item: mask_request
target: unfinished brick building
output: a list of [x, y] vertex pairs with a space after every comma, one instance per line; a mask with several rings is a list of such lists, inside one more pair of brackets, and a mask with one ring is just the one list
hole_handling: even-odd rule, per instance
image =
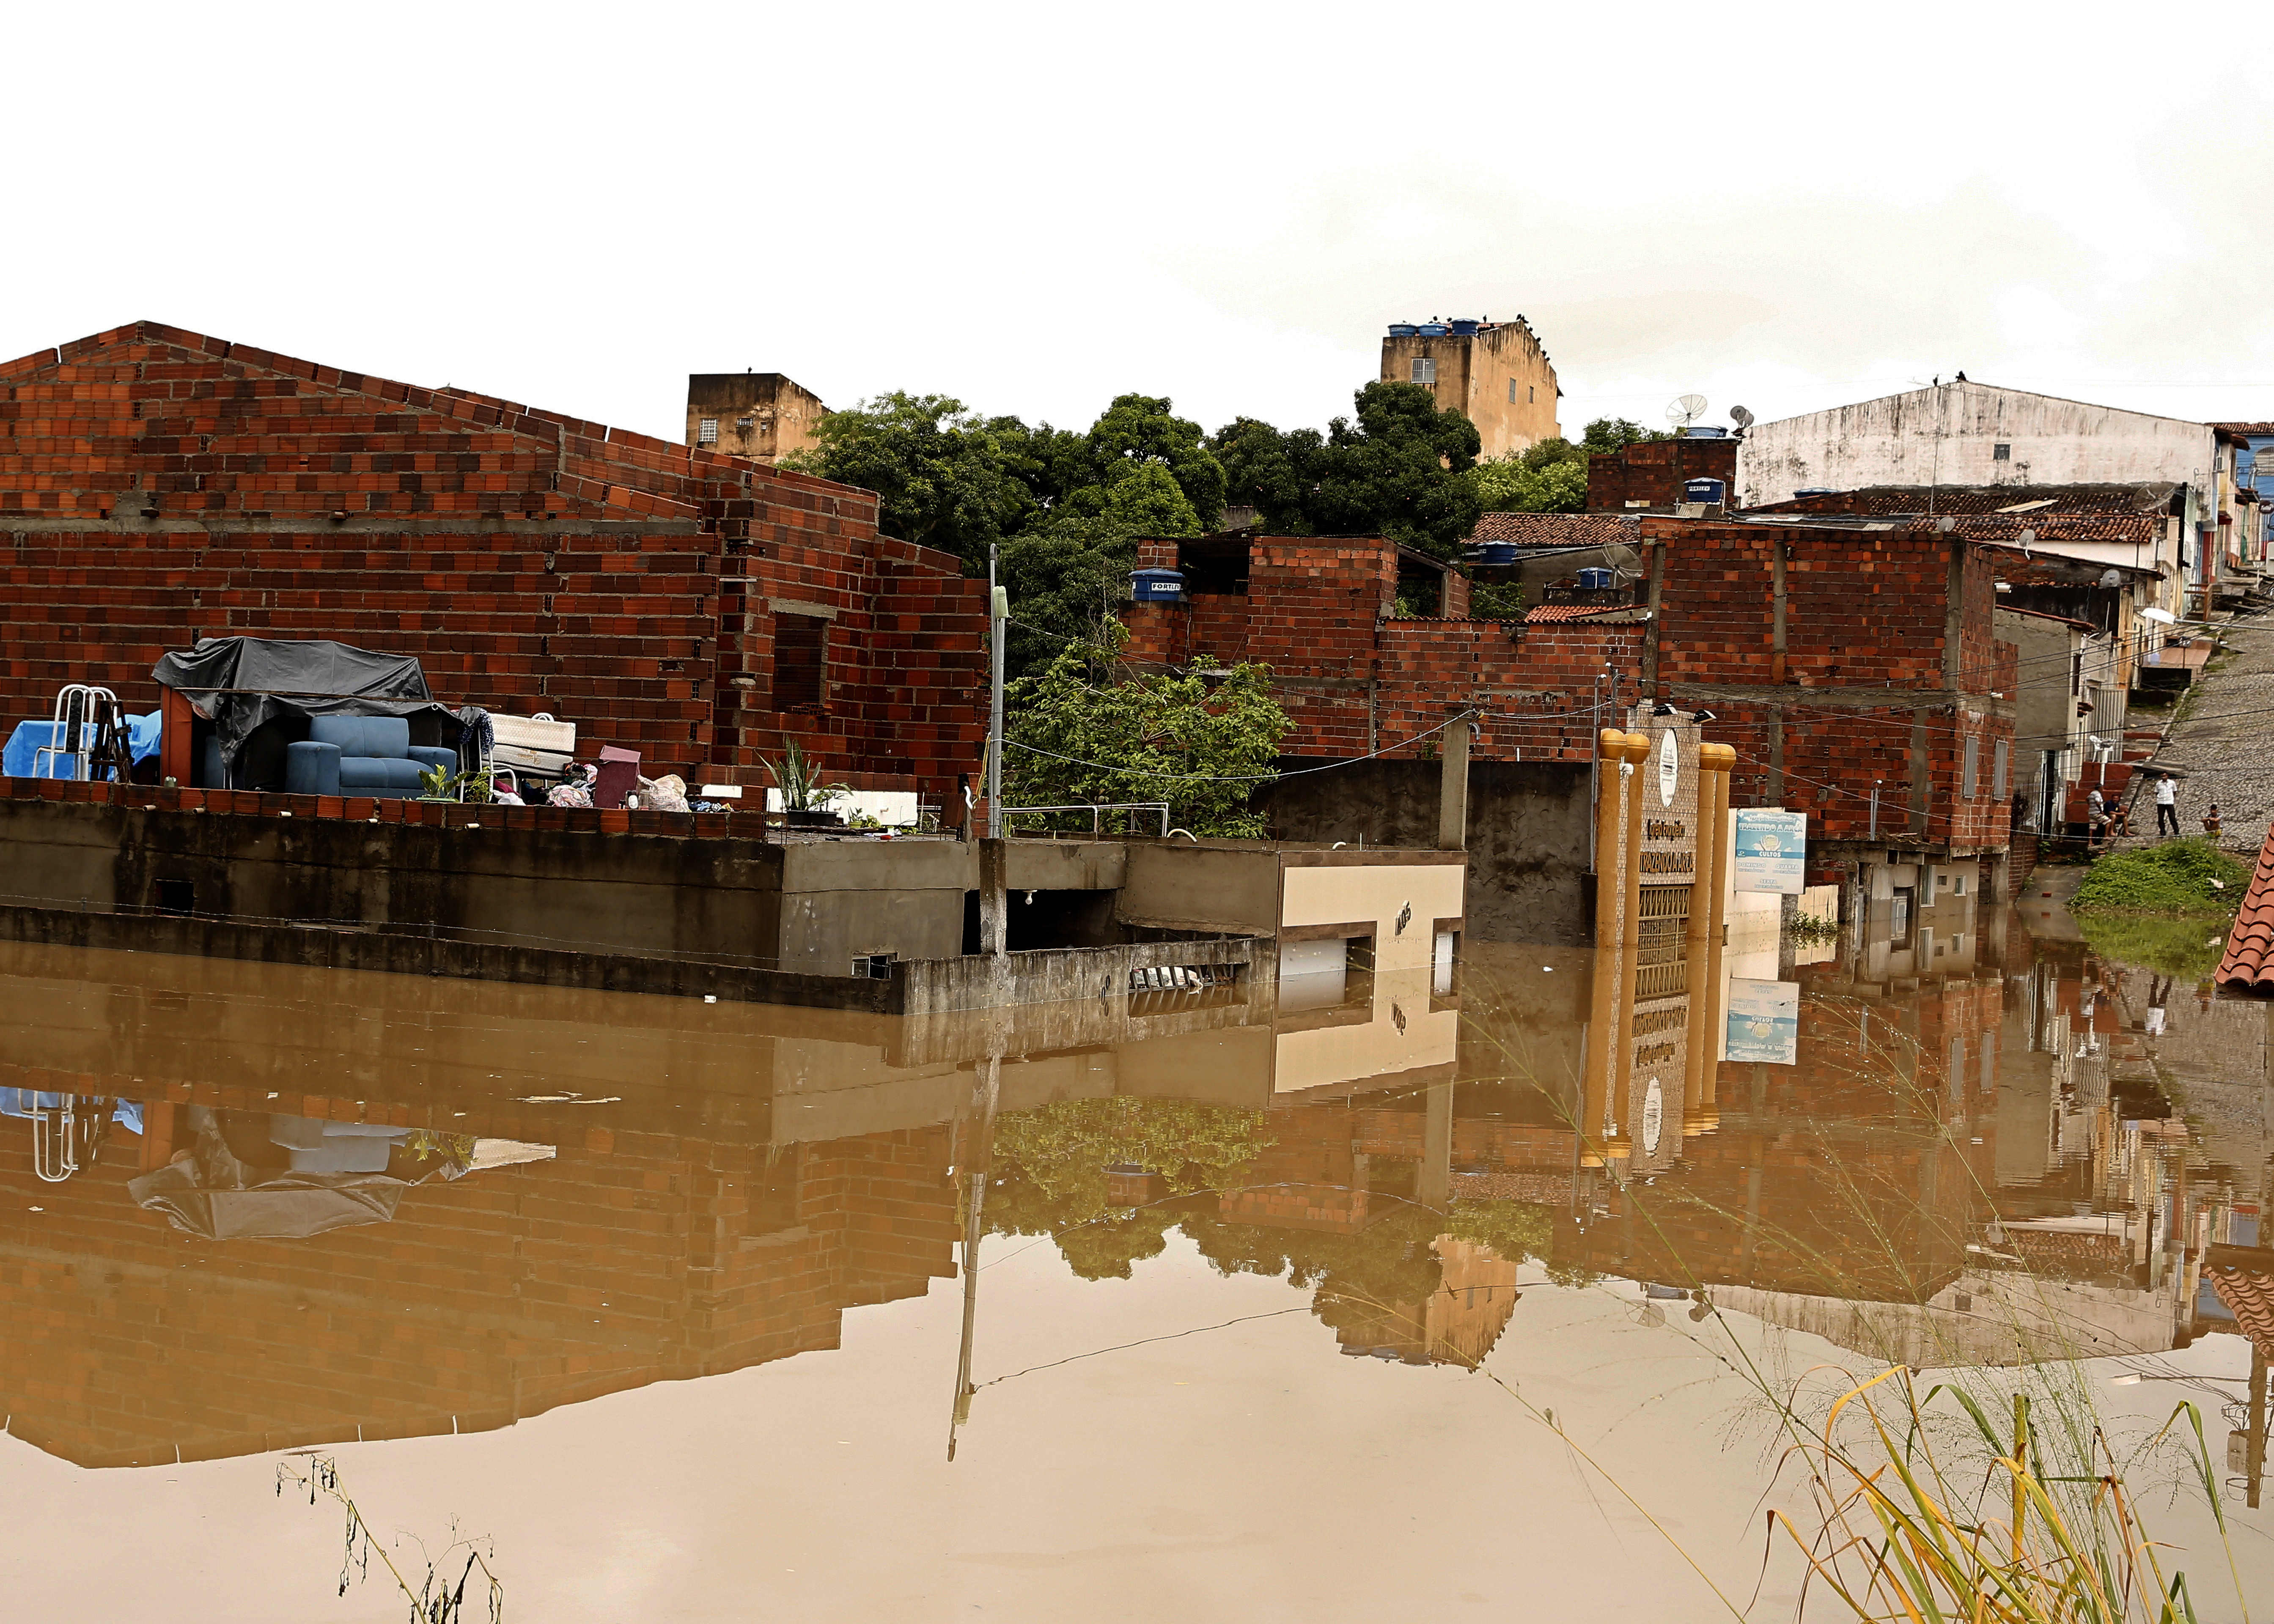
[[763, 782], [757, 762], [794, 737], [838, 776], [866, 787], [921, 787], [938, 799], [974, 762], [983, 726], [983, 591], [949, 557], [878, 535], [873, 493], [458, 389], [416, 387], [143, 321], [0, 364], [0, 608], [8, 621], [0, 703], [14, 718], [48, 714], [63, 683], [102, 683], [138, 712], [156, 708], [152, 662], [203, 635], [329, 639], [418, 657], [438, 698], [523, 715], [543, 710], [578, 726], [580, 741], [638, 748], [650, 771]]
[[[1588, 606], [1574, 619], [1517, 623], [1467, 619], [1467, 582], [1458, 572], [1381, 539], [1232, 536], [1141, 544], [1140, 568], [1181, 569], [1186, 600], [1130, 605], [1128, 658], [1141, 665], [1198, 667], [1241, 659], [1265, 664], [1295, 726], [1281, 746], [1291, 768], [1378, 756], [1385, 760], [1274, 786], [1277, 832], [1301, 838], [1434, 841], [1435, 783], [1398, 766], [1433, 754], [1443, 724], [1468, 711], [1479, 718], [1470, 758], [1484, 771], [1471, 801], [1472, 924], [1491, 914], [1494, 889], [1520, 891], [1542, 865], [1583, 861], [1587, 826], [1570, 813], [1573, 783], [1585, 808], [1585, 774], [1551, 785], [1532, 769], [1582, 768], [1596, 735], [1639, 695], [1713, 714], [1705, 736], [1736, 748], [1733, 802], [1808, 811], [1815, 876], [1889, 891], [1905, 867], [1999, 856], [2009, 846], [2015, 649], [1993, 636], [1997, 560], [2005, 556], [1938, 523], [1788, 515], [1728, 519], [1643, 518], [1640, 576], [1625, 607]], [[1518, 926], [1542, 931], [1542, 906], [1525, 901]]]

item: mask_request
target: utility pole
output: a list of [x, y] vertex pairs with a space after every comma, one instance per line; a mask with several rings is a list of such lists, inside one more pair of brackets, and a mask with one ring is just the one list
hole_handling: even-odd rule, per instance
[[1008, 607], [1007, 591], [996, 583], [999, 547], [990, 543], [989, 571], [990, 669], [990, 719], [987, 749], [988, 836], [991, 838], [1002, 838], [1003, 772], [1002, 761], [1004, 724], [1005, 644]]

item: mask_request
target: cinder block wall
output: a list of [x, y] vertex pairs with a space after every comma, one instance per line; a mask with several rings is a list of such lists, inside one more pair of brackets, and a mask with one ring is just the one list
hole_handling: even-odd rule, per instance
[[[638, 748], [650, 771], [726, 770], [745, 778], [794, 736], [847, 778], [951, 785], [983, 732], [983, 587], [960, 579], [953, 559], [878, 536], [874, 494], [462, 390], [419, 388], [144, 322], [0, 364], [0, 606], [11, 631], [0, 665], [0, 709], [14, 718], [47, 714], [62, 683], [99, 681], [139, 712], [156, 706], [149, 665], [200, 635], [329, 638], [419, 657], [438, 698], [523, 714], [543, 710], [578, 724], [580, 740]], [[828, 692], [818, 709], [774, 710], [770, 664], [778, 603], [829, 618]]]

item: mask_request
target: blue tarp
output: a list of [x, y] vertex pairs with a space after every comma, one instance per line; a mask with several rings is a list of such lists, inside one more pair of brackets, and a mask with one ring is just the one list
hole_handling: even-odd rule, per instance
[[[40, 760], [36, 775], [34, 770], [35, 751], [55, 741], [59, 727], [51, 720], [34, 720], [19, 723], [0, 754], [0, 772], [10, 777], [68, 777], [71, 764], [63, 758], [51, 756]], [[153, 711], [149, 715], [127, 718], [132, 759], [138, 763], [157, 754], [159, 748], [162, 712]], [[91, 742], [93, 729], [88, 728], [87, 736]]]

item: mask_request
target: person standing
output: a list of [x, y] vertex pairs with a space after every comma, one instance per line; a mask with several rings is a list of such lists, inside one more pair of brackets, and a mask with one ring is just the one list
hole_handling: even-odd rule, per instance
[[2158, 775], [2155, 789], [2157, 819], [2157, 838], [2179, 838], [2180, 831], [2176, 809], [2176, 784], [2172, 777], [2166, 773]]

